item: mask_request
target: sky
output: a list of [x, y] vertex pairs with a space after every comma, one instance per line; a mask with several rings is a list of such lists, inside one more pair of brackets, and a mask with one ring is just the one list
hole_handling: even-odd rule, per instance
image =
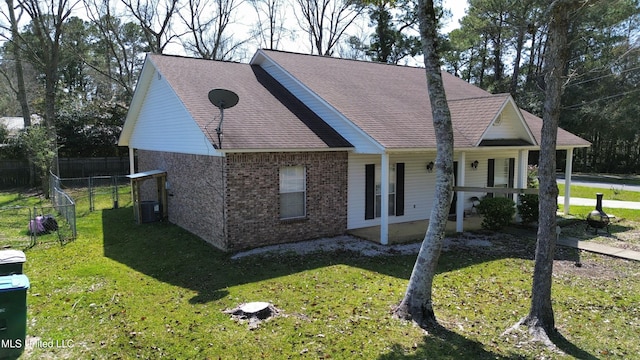
[[[468, 2], [467, 0], [442, 0], [443, 7], [450, 10], [452, 14], [451, 20], [443, 27], [443, 31], [447, 33], [454, 29], [459, 27], [459, 21], [466, 13]], [[295, 38], [283, 40], [279, 49], [304, 53], [309, 53], [311, 50], [305, 35], [298, 30]], [[237, 20], [237, 33], [248, 33], [251, 26], [256, 20], [254, 15], [255, 10], [246, 2], [241, 11], [241, 20]], [[363, 39], [371, 35], [374, 30], [370, 26], [368, 16], [363, 16], [360, 22], [354, 23], [348, 31], [350, 35], [354, 35]], [[286, 14], [287, 22], [284, 27], [295, 29], [297, 25], [295, 14]], [[416, 65], [420, 66], [422, 60], [421, 56], [416, 59], [408, 60], [404, 65]], [[248, 59], [241, 59], [248, 62], [253, 54], [253, 50], [249, 50], [245, 56]], [[256, 46], [251, 46], [252, 49]]]
[[454, 29], [459, 27], [458, 21], [465, 15], [468, 5], [468, 0], [443, 0], [443, 7], [451, 10], [453, 15], [452, 19], [444, 28], [445, 32], [449, 32]]
[[[444, 27], [444, 31], [447, 32], [459, 27], [458, 20], [465, 15], [468, 4], [468, 0], [442, 0], [444, 8], [451, 10], [453, 17]], [[248, 2], [245, 2], [242, 9], [236, 19], [236, 23], [233, 27], [235, 33], [239, 35], [238, 38], [243, 36], [239, 34], [248, 34], [252, 24], [255, 22], [255, 10], [250, 6]], [[309, 46], [305, 35], [298, 31], [296, 38], [285, 41], [280, 48], [291, 51], [306, 53], [310, 52]], [[350, 33], [363, 39], [369, 36], [373, 31], [369, 26], [369, 19], [365, 15], [359, 23], [353, 24]], [[184, 50], [181, 44], [175, 43], [167, 47], [166, 54], [185, 55]], [[86, 18], [85, 8], [80, 3], [75, 5], [75, 15]], [[248, 61], [252, 56], [256, 46], [254, 45], [249, 48], [241, 61]], [[287, 14], [286, 18], [294, 23], [285, 26], [293, 29], [297, 26], [294, 14]], [[0, 44], [1, 46], [5, 39], [0, 37]], [[0, 18], [0, 23], [4, 20]], [[6, 6], [2, 3], [0, 6]]]

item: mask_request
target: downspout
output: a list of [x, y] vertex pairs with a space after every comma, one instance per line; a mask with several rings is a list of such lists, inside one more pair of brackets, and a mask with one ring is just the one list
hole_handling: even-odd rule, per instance
[[135, 172], [135, 158], [134, 153], [135, 155], [135, 149], [131, 147], [129, 147], [129, 160], [130, 174], [134, 174]]

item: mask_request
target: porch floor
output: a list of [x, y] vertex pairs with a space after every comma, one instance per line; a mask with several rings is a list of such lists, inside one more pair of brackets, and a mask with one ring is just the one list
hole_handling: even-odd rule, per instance
[[[389, 235], [388, 233], [389, 244], [407, 243], [421, 241], [423, 240], [428, 226], [429, 220], [421, 220], [399, 223], [389, 224]], [[372, 226], [368, 227], [348, 230], [347, 233], [357, 237], [378, 243], [380, 242], [380, 226]], [[482, 217], [478, 215], [472, 215], [464, 217], [463, 226], [464, 231], [477, 230], [481, 229], [481, 225]], [[456, 224], [455, 219], [447, 221], [446, 234], [451, 235], [455, 234]]]

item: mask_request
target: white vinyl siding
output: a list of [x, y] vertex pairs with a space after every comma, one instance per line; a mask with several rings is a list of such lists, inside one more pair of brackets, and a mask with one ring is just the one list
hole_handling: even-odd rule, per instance
[[[428, 172], [425, 166], [431, 161], [435, 161], [436, 156], [435, 152], [424, 153], [390, 154], [390, 164], [405, 163], [405, 210], [403, 216], [389, 216], [389, 223], [396, 223], [429, 219], [433, 200], [436, 175], [436, 171]], [[380, 155], [364, 155], [350, 153], [349, 157], [348, 170], [348, 199], [347, 228], [352, 229], [380, 225], [380, 218], [365, 220], [365, 164], [376, 164], [376, 172], [379, 172], [381, 161]], [[499, 150], [493, 151], [466, 152], [466, 164], [458, 164], [467, 167], [465, 173], [466, 177], [464, 184], [468, 187], [487, 187], [487, 163], [489, 158], [508, 158], [513, 157], [517, 158], [518, 150]], [[465, 192], [464, 197], [465, 203], [464, 207], [468, 210], [473, 206], [469, 199], [474, 196], [482, 198], [486, 193]], [[477, 170], [471, 170], [470, 163], [478, 159], [479, 165]], [[453, 159], [457, 161], [460, 154], [456, 151]], [[515, 173], [518, 173], [518, 162], [516, 161]]]
[[306, 171], [304, 166], [286, 166], [280, 168], [280, 218], [282, 219], [301, 218], [306, 216]]
[[510, 101], [504, 108], [492, 126], [488, 127], [483, 137], [484, 140], [499, 139], [517, 139], [532, 140], [531, 136], [515, 108]]
[[221, 155], [213, 146], [208, 139], [189, 114], [184, 106], [162, 76], [153, 76], [147, 95], [140, 109], [137, 121], [129, 142], [129, 146], [138, 149], [204, 155]]
[[[394, 223], [417, 220], [427, 218], [429, 213], [433, 195], [433, 185], [435, 181], [435, 171], [429, 174], [426, 170], [426, 162], [422, 161], [425, 155], [413, 154], [398, 156], [390, 155], [390, 164], [405, 163], [404, 204], [404, 215], [400, 216], [389, 215], [389, 222]], [[348, 207], [347, 228], [352, 229], [370, 226], [380, 225], [380, 217], [368, 220], [364, 220], [365, 208], [365, 164], [376, 164], [376, 173], [380, 173], [381, 159], [379, 155], [369, 155], [349, 154], [348, 175]], [[395, 185], [389, 189], [395, 192]], [[435, 160], [435, 152], [430, 158]], [[395, 178], [395, 174], [390, 174], [390, 178]]]

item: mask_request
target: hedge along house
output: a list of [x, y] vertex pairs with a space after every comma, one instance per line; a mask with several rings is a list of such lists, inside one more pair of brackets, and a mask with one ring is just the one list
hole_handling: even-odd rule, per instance
[[[434, 195], [435, 173], [433, 169], [436, 144], [423, 69], [259, 49], [249, 64], [244, 64], [159, 55], [148, 55], [118, 144], [137, 151], [139, 170], [166, 170], [169, 184], [168, 219], [225, 251], [336, 235], [372, 227], [379, 228], [379, 242], [389, 243], [389, 225], [428, 220]], [[454, 130], [457, 189], [474, 188], [477, 192], [457, 191], [452, 213], [457, 214], [456, 231], [463, 231], [464, 213], [473, 207], [472, 199], [501, 188], [526, 188], [528, 151], [539, 149], [541, 119], [519, 109], [508, 94], [493, 95], [447, 73], [443, 74]], [[228, 89], [238, 94], [240, 101], [235, 107], [225, 110], [221, 145], [215, 130], [219, 123], [219, 110], [207, 100], [208, 91], [215, 88]], [[557, 144], [570, 155], [575, 147], [589, 147], [589, 142], [560, 129]], [[571, 159], [568, 155], [567, 178], [570, 182]]]

